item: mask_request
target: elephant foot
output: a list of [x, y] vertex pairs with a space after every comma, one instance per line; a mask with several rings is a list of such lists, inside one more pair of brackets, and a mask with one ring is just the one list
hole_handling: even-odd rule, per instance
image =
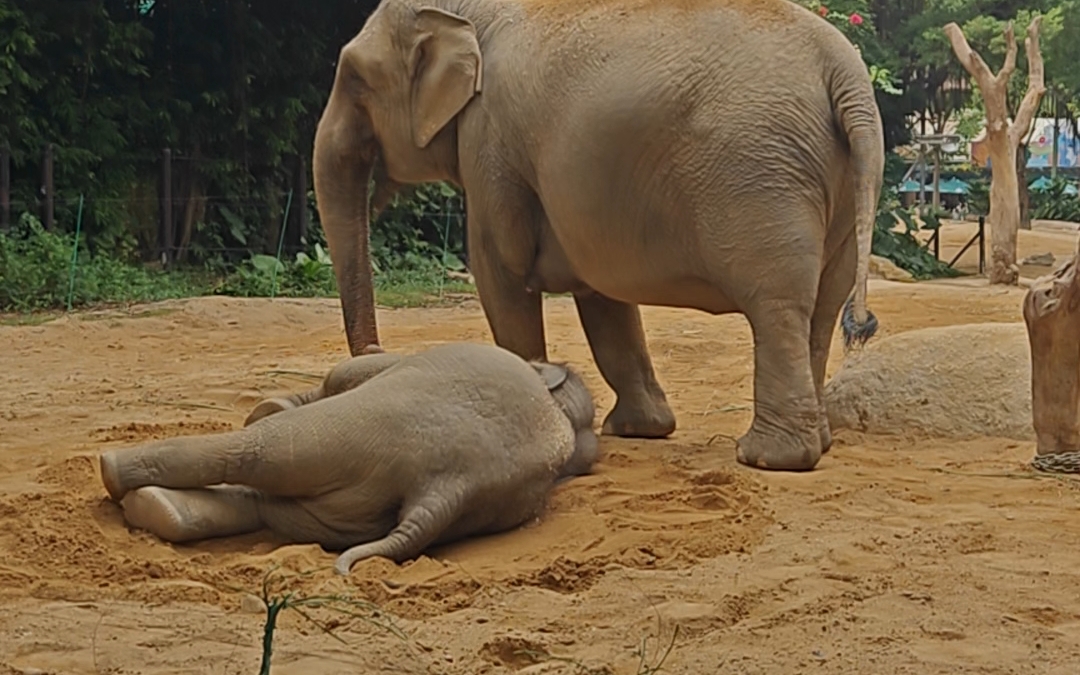
[[100, 455], [99, 460], [99, 466], [104, 485], [111, 499], [118, 502], [126, 495], [127, 489], [121, 476], [121, 472], [117, 455], [115, 451], [109, 451]]
[[178, 543], [201, 538], [201, 532], [195, 523], [189, 509], [184, 508], [183, 499], [177, 503], [172, 500], [168, 489], [155, 486], [146, 486], [130, 492], [120, 501], [125, 521], [132, 527], [147, 531], [166, 541]]
[[829, 452], [831, 448], [833, 440], [831, 433], [831, 428], [829, 424], [827, 415], [823, 409], [819, 416], [818, 426], [821, 446], [821, 454], [823, 455]]
[[264, 400], [257, 404], [244, 421], [244, 428], [261, 419], [286, 410], [298, 407], [298, 403], [290, 398], [277, 397]]
[[767, 470], [790, 471], [808, 471], [814, 469], [823, 454], [822, 447], [823, 437], [819, 425], [815, 424], [802, 429], [791, 430], [772, 425], [767, 426], [756, 418], [749, 431], [737, 441], [737, 461], [747, 466]]
[[644, 398], [639, 401], [630, 402], [620, 397], [611, 411], [605, 418], [602, 429], [602, 434], [633, 438], [663, 438], [668, 436], [676, 429], [676, 419], [669, 405], [662, 395], [655, 399]]
[[224, 486], [217, 488], [173, 489], [156, 486], [147, 486], [129, 492], [120, 502], [125, 520], [130, 526], [147, 531], [168, 542], [179, 543], [216, 537], [237, 535], [259, 530], [262, 526], [256, 494], [246, 488], [235, 486]]

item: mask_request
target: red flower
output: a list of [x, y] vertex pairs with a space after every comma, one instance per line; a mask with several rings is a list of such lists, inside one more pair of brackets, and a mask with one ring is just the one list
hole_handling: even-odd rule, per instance
[[858, 13], [854, 13], [850, 15], [849, 20], [850, 23], [857, 26], [862, 24], [864, 20]]
[[823, 5], [819, 7], [818, 12], [821, 17], [826, 17], [828, 13], [828, 11], [827, 7]]

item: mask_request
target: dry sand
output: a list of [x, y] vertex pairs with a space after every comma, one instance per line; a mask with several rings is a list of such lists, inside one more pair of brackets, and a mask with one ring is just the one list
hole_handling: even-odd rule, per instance
[[[643, 310], [653, 358], [680, 422], [669, 441], [604, 440], [598, 472], [559, 487], [543, 520], [504, 535], [462, 542], [400, 567], [378, 559], [359, 564], [346, 580], [331, 574], [332, 556], [313, 546], [278, 547], [261, 535], [175, 547], [126, 528], [100, 483], [94, 457], [105, 448], [161, 437], [235, 428], [260, 397], [304, 389], [310, 382], [285, 371], [321, 374], [346, 355], [337, 302], [206, 298], [76, 315], [36, 326], [0, 327], [0, 673], [255, 673], [259, 663], [263, 616], [243, 609], [240, 590], [255, 591], [271, 565], [310, 574], [287, 587], [302, 594], [341, 593], [378, 603], [409, 636], [403, 641], [359, 620], [315, 609], [314, 618], [334, 624], [340, 643], [291, 612], [282, 614], [275, 644], [274, 673], [646, 674], [636, 653], [647, 638], [645, 664], [654, 664], [679, 627], [663, 672], [677, 674], [1029, 673], [1075, 675], [1080, 662], [1080, 483], [1029, 472], [1034, 443], [986, 437], [958, 441], [838, 432], [835, 447], [809, 475], [762, 473], [735, 465], [733, 440], [750, 421], [752, 351], [746, 320], [664, 308]], [[916, 284], [873, 281], [869, 299], [886, 335], [927, 326], [1020, 320], [1021, 289], [989, 289], [978, 279]], [[386, 348], [408, 351], [448, 340], [490, 340], [478, 303], [470, 299], [452, 307], [379, 313]], [[567, 360], [584, 370], [603, 414], [613, 401], [595, 369], [571, 302], [560, 297], [546, 304], [552, 357]], [[838, 338], [829, 371], [835, 372], [844, 357]]]

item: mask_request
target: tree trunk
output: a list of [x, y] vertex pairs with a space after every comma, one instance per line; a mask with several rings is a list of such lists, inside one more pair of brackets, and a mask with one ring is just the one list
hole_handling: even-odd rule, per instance
[[1016, 66], [1017, 48], [1012, 22], [1005, 30], [1007, 50], [1002, 69], [995, 75], [979, 54], [972, 50], [959, 26], [954, 23], [947, 24], [944, 29], [959, 62], [978, 84], [986, 112], [987, 143], [990, 151], [991, 167], [990, 208], [987, 220], [991, 243], [989, 278], [991, 284], [1016, 285], [1019, 277], [1019, 268], [1016, 263], [1017, 233], [1022, 219], [1018, 169], [1018, 151], [1022, 141], [1027, 135], [1045, 89], [1043, 64], [1038, 39], [1041, 17], [1036, 16], [1028, 27], [1025, 45], [1029, 68], [1028, 89], [1017, 111], [1014, 121], [1010, 121], [1007, 98], [1007, 84]]
[[1019, 268], [1016, 262], [1017, 241], [1020, 216], [1018, 181], [1015, 162], [1015, 149], [1009, 141], [1007, 130], [988, 133], [992, 174], [989, 198], [990, 202], [988, 225], [991, 252], [989, 270], [990, 283], [1014, 285], [1018, 282]]
[[1019, 221], [1019, 229], [1031, 230], [1030, 203], [1030, 197], [1026, 180], [1027, 146], [1026, 142], [1018, 145], [1015, 157], [1018, 186], [1018, 201], [1020, 214]]
[[1029, 336], [1032, 364], [1032, 401], [1033, 423], [1037, 438], [1037, 456], [1069, 454], [1072, 456], [1056, 463], [1075, 464], [1074, 470], [1080, 469], [1080, 411], [1080, 294], [1080, 248], [1074, 258], [1053, 274], [1039, 278], [1025, 295], [1023, 313]]

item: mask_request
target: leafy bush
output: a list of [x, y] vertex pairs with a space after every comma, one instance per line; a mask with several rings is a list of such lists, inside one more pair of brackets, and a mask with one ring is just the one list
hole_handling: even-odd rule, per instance
[[[74, 235], [46, 232], [38, 219], [25, 213], [10, 233], [0, 233], [0, 311], [15, 311], [22, 312], [66, 306], [68, 300]], [[105, 303], [148, 301], [194, 295], [200, 290], [191, 276], [154, 271], [118, 260], [103, 254], [92, 255], [80, 238], [73, 285], [70, 289], [72, 306]]]
[[216, 287], [215, 292], [226, 295], [245, 297], [266, 297], [274, 295], [292, 297], [331, 297], [337, 294], [336, 283], [329, 255], [321, 244], [315, 242], [313, 255], [298, 251], [293, 261], [282, 262], [273, 256], [257, 254], [245, 261]]
[[988, 215], [989, 211], [989, 196], [990, 182], [988, 178], [981, 176], [977, 178], [969, 180], [969, 190], [966, 200], [969, 213], [984, 215]]
[[1031, 208], [1031, 217], [1035, 219], [1080, 222], [1080, 195], [1069, 190], [1070, 185], [1074, 191], [1076, 186], [1063, 176], [1058, 176], [1051, 179], [1049, 183], [1043, 189], [1030, 190]]
[[410, 271], [427, 270], [435, 260], [445, 269], [459, 271], [465, 269], [465, 212], [463, 195], [448, 183], [418, 185], [412, 192], [399, 194], [387, 207], [372, 226], [371, 243], [374, 265], [377, 271], [401, 270]]
[[[921, 229], [915, 218], [916, 207], [906, 208], [902, 207], [897, 191], [890, 181], [882, 190], [873, 236], [872, 253], [886, 258], [918, 279], [960, 276], [960, 272], [934, 257], [915, 235]], [[923, 229], [931, 230], [940, 227], [940, 219], [934, 214], [924, 214], [920, 217], [924, 221]], [[898, 221], [904, 225], [904, 230], [897, 231]]]

